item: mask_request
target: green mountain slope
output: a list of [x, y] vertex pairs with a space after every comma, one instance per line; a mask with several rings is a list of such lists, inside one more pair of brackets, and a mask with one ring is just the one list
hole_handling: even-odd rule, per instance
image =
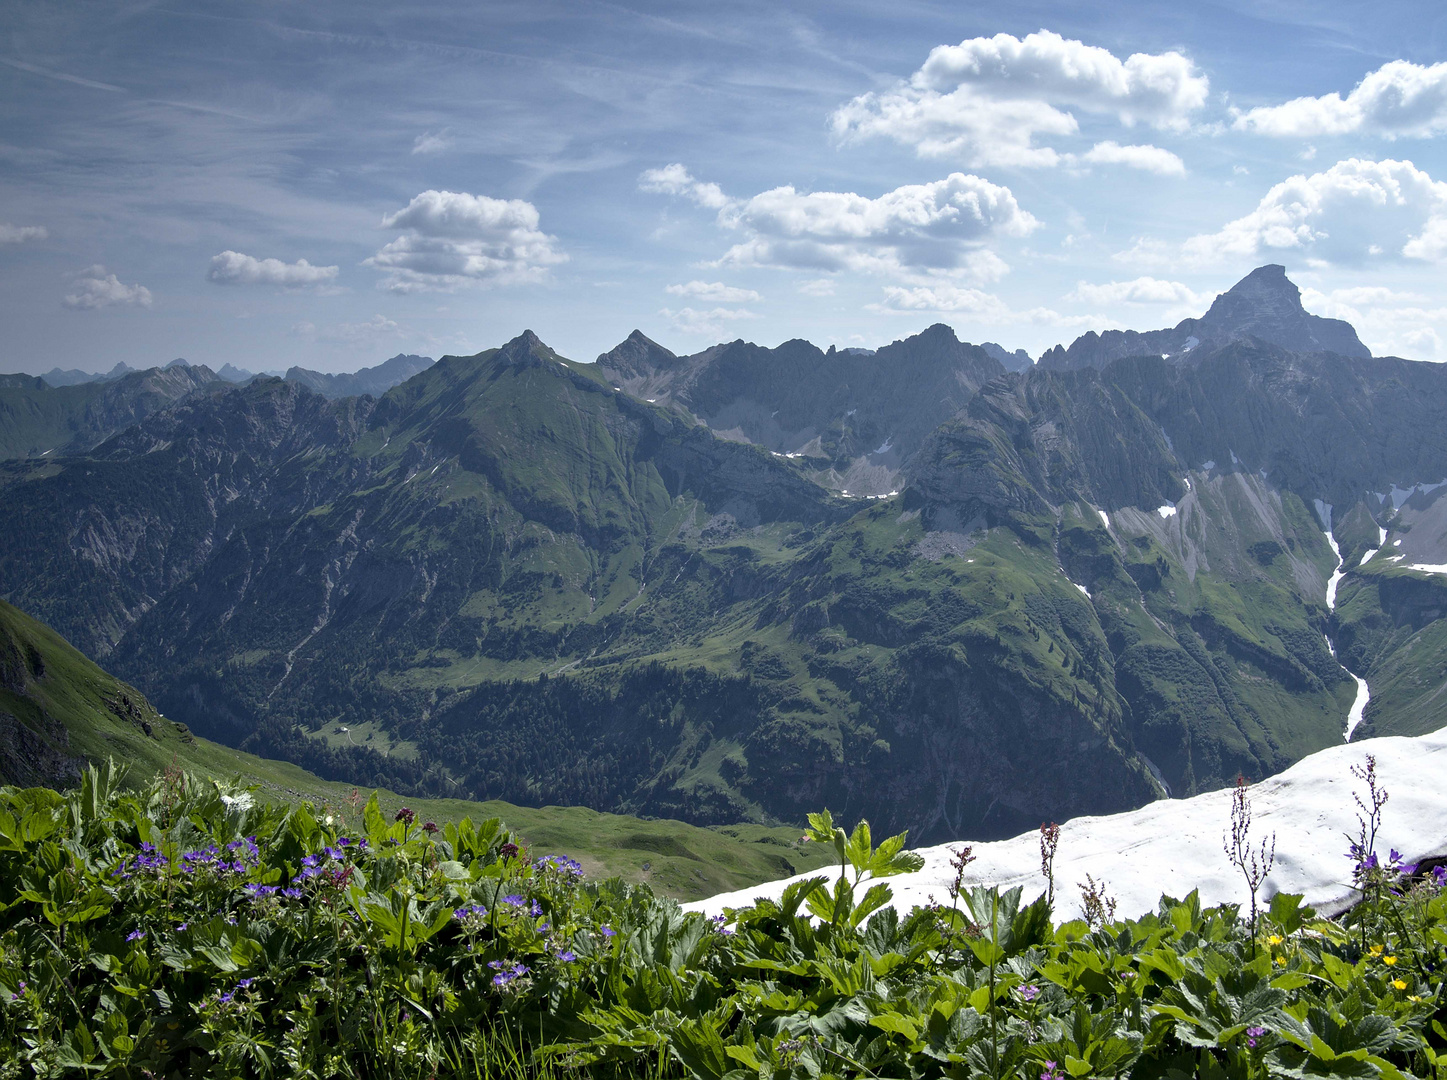
[[[0, 785], [67, 787], [78, 781], [83, 765], [112, 759], [128, 767], [130, 783], [142, 784], [166, 768], [178, 768], [196, 775], [255, 784], [265, 798], [292, 803], [308, 801], [344, 818], [356, 816], [367, 795], [347, 785], [325, 781], [287, 762], [266, 759], [211, 743], [161, 715], [140, 692], [89, 661], [52, 630], [0, 600]], [[833, 862], [833, 850], [799, 844], [797, 829], [769, 829], [748, 824], [709, 830], [679, 822], [603, 814], [580, 807], [524, 808], [505, 803], [423, 799], [405, 801], [424, 820], [439, 822], [500, 817], [539, 852], [565, 852], [580, 860], [589, 876], [621, 876], [630, 881], [645, 881], [664, 894], [689, 899], [790, 875]], [[405, 802], [392, 792], [379, 791], [380, 801], [389, 814]]]

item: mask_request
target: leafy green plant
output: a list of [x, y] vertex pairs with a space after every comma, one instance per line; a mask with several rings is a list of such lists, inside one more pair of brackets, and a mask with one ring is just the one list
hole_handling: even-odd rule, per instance
[[406, 811], [385, 815], [374, 799], [360, 811], [361, 831], [339, 832], [326, 813], [268, 805], [246, 790], [174, 773], [139, 791], [124, 791], [113, 769], [90, 770], [76, 791], [0, 790], [0, 1077], [58, 1076], [399, 1077], [628, 1077], [775, 1080], [824, 1076], [937, 1078], [1447, 1076], [1443, 976], [1447, 950], [1447, 872], [1409, 876], [1403, 866], [1345, 922], [1320, 919], [1296, 897], [1277, 895], [1259, 914], [1256, 934], [1234, 905], [1204, 909], [1194, 893], [1139, 919], [1053, 922], [1049, 897], [963, 884], [964, 853], [952, 904], [895, 911], [886, 878], [919, 864], [897, 836], [874, 846], [867, 825], [844, 834], [825, 813], [811, 819], [811, 837], [834, 846], [841, 872], [794, 881], [778, 896], [709, 920], [635, 885], [585, 879], [571, 858], [528, 852], [499, 820], [432, 826]]

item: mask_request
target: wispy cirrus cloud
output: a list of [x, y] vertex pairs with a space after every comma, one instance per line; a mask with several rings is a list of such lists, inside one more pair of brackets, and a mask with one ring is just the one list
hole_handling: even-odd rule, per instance
[[727, 303], [756, 302], [762, 300], [762, 296], [753, 290], [729, 286], [721, 282], [705, 282], [701, 280], [694, 280], [681, 284], [673, 284], [666, 286], [664, 291], [671, 295], [693, 298], [710, 302]]
[[722, 335], [728, 325], [741, 321], [757, 319], [757, 315], [747, 309], [739, 308], [733, 309], [718, 307], [708, 310], [702, 310], [685, 307], [676, 311], [668, 308], [661, 309], [659, 314], [668, 319], [676, 330], [682, 333], [713, 337]]
[[1116, 321], [1101, 314], [1067, 315], [1043, 306], [1017, 310], [998, 295], [979, 289], [944, 283], [924, 286], [888, 286], [884, 288], [884, 302], [869, 306], [875, 311], [904, 314], [927, 313], [968, 317], [970, 321], [994, 326], [1027, 324], [1039, 326], [1098, 330], [1119, 327]]

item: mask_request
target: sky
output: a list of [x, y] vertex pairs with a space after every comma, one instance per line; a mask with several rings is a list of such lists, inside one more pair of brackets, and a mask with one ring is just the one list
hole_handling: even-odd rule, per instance
[[1283, 263], [1311, 312], [1350, 320], [1374, 353], [1447, 361], [1447, 11], [1440, 4], [1265, 0], [1238, 3], [826, 2], [616, 3], [538, 0], [421, 5], [403, 0], [9, 2], [0, 21], [0, 372], [155, 366], [179, 357], [216, 368], [355, 370], [400, 352], [473, 354], [530, 329], [564, 355], [589, 361], [637, 329], [680, 355], [733, 339], [874, 348], [944, 321], [963, 339], [1040, 352], [1094, 328], [1156, 329], [1203, 313], [1215, 296], [1261, 263]]

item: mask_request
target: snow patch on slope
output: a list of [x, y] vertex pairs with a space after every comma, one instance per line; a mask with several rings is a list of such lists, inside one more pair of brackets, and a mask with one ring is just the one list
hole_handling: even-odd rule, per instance
[[[1415, 738], [1387, 737], [1325, 749], [1249, 789], [1253, 813], [1252, 839], [1276, 835], [1276, 862], [1257, 899], [1266, 900], [1277, 892], [1300, 893], [1323, 914], [1336, 914], [1354, 902], [1346, 847], [1358, 828], [1352, 791], [1361, 786], [1348, 771], [1370, 752], [1376, 756], [1378, 775], [1390, 795], [1379, 840], [1381, 849], [1398, 848], [1409, 862], [1447, 853], [1447, 790], [1440, 781], [1447, 767], [1447, 729]], [[1157, 801], [1138, 810], [1109, 816], [1076, 818], [1063, 824], [1055, 867], [1057, 921], [1083, 915], [1076, 886], [1089, 873], [1119, 901], [1118, 915], [1133, 918], [1154, 910], [1162, 893], [1180, 898], [1199, 888], [1202, 904], [1249, 903], [1249, 892], [1223, 851], [1223, 836], [1229, 829], [1232, 791], [1222, 790], [1185, 799]], [[1007, 840], [972, 844], [977, 860], [968, 867], [966, 885], [1023, 886], [1028, 900], [1044, 891], [1036, 831]], [[892, 905], [903, 913], [934, 898], [947, 901], [952, 875], [952, 844], [919, 849], [926, 862], [922, 871], [887, 879], [893, 891]], [[788, 883], [829, 871], [822, 870], [683, 905], [710, 914], [748, 905], [757, 897], [778, 897]]]

